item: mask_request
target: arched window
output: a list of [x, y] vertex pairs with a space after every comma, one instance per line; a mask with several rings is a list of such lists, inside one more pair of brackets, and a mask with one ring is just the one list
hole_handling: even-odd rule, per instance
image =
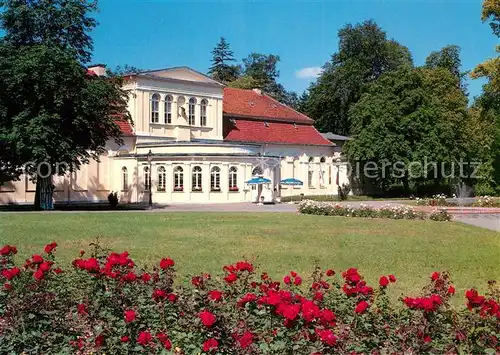
[[189, 103], [188, 121], [189, 125], [195, 125], [195, 113], [196, 99], [194, 98], [190, 98]]
[[263, 174], [262, 168], [260, 166], [256, 166], [253, 170], [252, 172], [252, 176], [262, 176]]
[[149, 167], [144, 167], [143, 169], [144, 185], [144, 189], [145, 191], [149, 191], [150, 189], [151, 179], [150, 170], [149, 172]]
[[156, 93], [152, 95], [151, 100], [151, 122], [154, 123], [158, 123], [159, 121], [159, 111], [160, 95]]
[[204, 98], [201, 102], [201, 110], [200, 125], [202, 126], [206, 126], [207, 124], [207, 111], [208, 101], [205, 99]]
[[219, 191], [221, 190], [220, 185], [220, 168], [216, 166], [211, 169], [211, 191]]
[[165, 167], [161, 166], [158, 169], [158, 185], [157, 190], [161, 192], [167, 191], [166, 190], [166, 172]]
[[237, 180], [237, 168], [233, 166], [229, 170], [229, 191], [238, 191]]
[[314, 164], [313, 166], [314, 158], [312, 157], [310, 157], [308, 163], [309, 161], [308, 168], [308, 185], [309, 187], [313, 187], [314, 185]]
[[182, 167], [178, 166], [176, 168], [175, 167], [173, 172], [174, 184], [174, 191], [183, 191], [184, 188], [183, 183], [183, 171]]
[[168, 95], [166, 95], [165, 98], [165, 115], [164, 120], [165, 124], [171, 124], [172, 122], [172, 96]]
[[122, 191], [128, 191], [128, 171], [126, 167], [122, 167]]
[[200, 166], [196, 166], [193, 168], [192, 175], [192, 191], [202, 191], [202, 170]]
[[326, 178], [325, 165], [326, 159], [325, 157], [321, 157], [320, 160], [320, 183], [321, 187], [325, 187], [326, 183]]

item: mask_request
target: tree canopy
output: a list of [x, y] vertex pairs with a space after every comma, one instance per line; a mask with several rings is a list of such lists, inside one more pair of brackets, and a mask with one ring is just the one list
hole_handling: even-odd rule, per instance
[[212, 58], [211, 62], [212, 64], [209, 70], [208, 74], [214, 79], [224, 83], [232, 82], [238, 78], [240, 71], [239, 65], [229, 64], [236, 61], [234, 57], [233, 51], [230, 50], [230, 45], [223, 36], [220, 40], [215, 47], [212, 52]]

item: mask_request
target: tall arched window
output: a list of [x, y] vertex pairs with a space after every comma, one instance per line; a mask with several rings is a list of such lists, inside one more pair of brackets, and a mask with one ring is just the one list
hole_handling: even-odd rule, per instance
[[154, 123], [158, 123], [159, 121], [159, 111], [160, 95], [156, 93], [152, 95], [151, 100], [151, 122]]
[[208, 101], [205, 99], [204, 98], [201, 102], [201, 110], [200, 125], [202, 126], [206, 126], [207, 124], [207, 111]]
[[178, 166], [176, 168], [175, 167], [173, 172], [174, 184], [174, 191], [183, 191], [184, 188], [183, 183], [183, 171], [182, 167]]
[[221, 190], [220, 185], [220, 168], [216, 166], [211, 169], [211, 191], [219, 191]]
[[165, 98], [165, 113], [164, 122], [167, 124], [171, 124], [172, 122], [172, 96], [168, 95], [166, 95]]
[[192, 191], [202, 191], [202, 170], [200, 166], [196, 166], [193, 168], [192, 175]]
[[161, 166], [158, 169], [158, 185], [157, 190], [161, 192], [167, 191], [166, 190], [166, 172], [165, 167]]
[[150, 189], [151, 179], [150, 170], [149, 172], [149, 167], [144, 167], [143, 170], [144, 185], [144, 189], [145, 191], [149, 191]]
[[325, 167], [326, 159], [325, 157], [321, 157], [320, 160], [320, 183], [321, 187], [324, 187], [326, 184], [326, 174], [325, 170], [326, 166]]
[[256, 166], [253, 170], [252, 172], [252, 176], [261, 176], [263, 175], [263, 171], [261, 167], [260, 166]]
[[314, 185], [314, 164], [313, 166], [314, 158], [312, 157], [309, 158], [308, 171], [308, 185], [309, 187], [313, 187]]
[[195, 113], [196, 99], [194, 98], [190, 98], [189, 103], [188, 121], [189, 125], [195, 125]]
[[122, 167], [122, 191], [128, 191], [128, 171], [126, 167]]
[[238, 191], [237, 180], [237, 168], [233, 166], [229, 170], [229, 191]]

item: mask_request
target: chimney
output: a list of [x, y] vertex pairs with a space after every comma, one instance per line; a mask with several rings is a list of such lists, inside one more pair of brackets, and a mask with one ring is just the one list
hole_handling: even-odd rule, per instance
[[96, 64], [88, 67], [88, 71], [92, 71], [93, 72], [98, 76], [105, 76], [106, 74], [106, 65], [104, 64]]
[[254, 88], [253, 91], [260, 96], [262, 96], [262, 90], [260, 89]]

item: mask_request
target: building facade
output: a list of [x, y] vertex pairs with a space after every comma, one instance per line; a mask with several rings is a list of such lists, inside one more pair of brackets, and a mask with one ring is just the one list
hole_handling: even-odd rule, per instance
[[[134, 123], [118, 122], [124, 136], [122, 147], [110, 142], [107, 147], [107, 153], [74, 173], [54, 178], [54, 197], [56, 202], [106, 201], [110, 192], [117, 191], [121, 202], [147, 202], [151, 191], [154, 203], [165, 204], [176, 202], [206, 203], [211, 202], [275, 202], [283, 196], [300, 195], [336, 194], [339, 184], [347, 183], [347, 168], [340, 158], [341, 141], [327, 139], [316, 130], [310, 118], [280, 103], [258, 90], [247, 90], [228, 88], [206, 76], [185, 66], [127, 75], [125, 87], [129, 92], [128, 109]], [[0, 203], [33, 203], [36, 184], [24, 175], [21, 180], [0, 185]], [[281, 186], [280, 181], [286, 178], [295, 178], [303, 181], [303, 186]], [[265, 177], [272, 182], [262, 185], [249, 185], [245, 182], [256, 176]], [[97, 74], [104, 72], [101, 67], [89, 68]]]

